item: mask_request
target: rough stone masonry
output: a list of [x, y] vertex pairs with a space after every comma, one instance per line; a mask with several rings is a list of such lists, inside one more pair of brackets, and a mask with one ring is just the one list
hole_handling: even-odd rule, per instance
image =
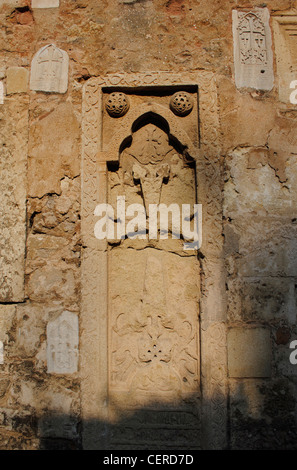
[[[0, 450], [151, 449], [163, 450], [228, 449], [297, 449], [297, 367], [290, 359], [292, 342], [297, 339], [297, 104], [293, 98], [297, 84], [297, 2], [293, 0], [249, 1], [129, 0], [0, 0], [0, 413]], [[125, 228], [120, 239], [98, 240], [94, 233], [97, 204], [110, 204], [115, 210], [117, 198], [125, 195], [127, 204], [148, 207], [152, 204], [202, 205], [203, 242], [199, 251], [185, 251], [183, 237], [131, 238]], [[122, 218], [115, 212], [113, 223], [119, 227]], [[177, 233], [169, 222], [169, 234]]]

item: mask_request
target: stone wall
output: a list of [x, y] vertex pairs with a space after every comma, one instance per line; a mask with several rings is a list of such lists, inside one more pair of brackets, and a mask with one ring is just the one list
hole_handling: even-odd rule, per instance
[[[107, 350], [112, 337], [107, 320], [109, 286], [115, 284], [113, 302], [125, 295], [117, 265], [124, 269], [122, 251], [91, 240], [94, 221], [92, 204], [106, 199], [108, 180], [104, 171], [116, 172], [106, 161], [115, 162], [125, 131], [124, 117], [109, 121], [101, 109], [104, 93], [123, 89], [131, 98], [129, 113], [136, 117], [140, 105], [160, 115], [168, 96], [183, 87], [198, 98], [195, 121], [162, 113], [174, 136], [183, 144], [190, 135], [189, 154], [195, 161], [198, 202], [203, 206], [203, 242], [192, 270], [174, 247], [163, 257], [179, 257], [172, 286], [182, 286], [181, 272], [193, 272], [199, 264], [196, 291], [186, 297], [185, 306], [196, 298], [200, 347], [198, 390], [200, 406], [199, 426], [193, 425], [198, 440], [190, 448], [271, 449], [297, 449], [297, 365], [290, 364], [290, 343], [297, 338], [297, 240], [296, 186], [297, 182], [297, 105], [290, 101], [292, 81], [297, 81], [297, 2], [292, 0], [270, 0], [265, 6], [255, 1], [123, 0], [0, 0], [0, 215], [0, 449], [49, 449], [112, 448], [107, 436], [121, 435], [123, 427], [131, 431], [141, 423], [151, 423], [147, 407], [139, 403], [135, 416], [119, 415], [107, 405], [109, 381]], [[174, 397], [160, 412], [151, 426], [181, 430], [184, 418], [169, 418]], [[138, 246], [137, 274], [141, 277], [144, 249]], [[146, 435], [140, 439], [139, 449], [152, 445]], [[112, 251], [112, 266], [105, 266], [108, 251]], [[183, 288], [188, 292], [194, 287], [187, 284], [190, 273]], [[120, 443], [121, 448], [130, 448], [133, 442]], [[195, 406], [183, 397], [187, 406]]]

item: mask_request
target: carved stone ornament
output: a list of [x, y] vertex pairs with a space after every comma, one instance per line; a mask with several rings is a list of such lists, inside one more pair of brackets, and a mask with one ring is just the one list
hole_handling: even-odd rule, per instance
[[47, 331], [47, 357], [48, 373], [56, 373], [65, 374], [77, 372], [78, 362], [78, 319], [77, 315], [71, 312], [65, 311], [56, 320], [48, 322]]
[[128, 98], [124, 93], [120, 92], [112, 92], [108, 97], [106, 101], [106, 109], [110, 116], [115, 117], [120, 117], [125, 115], [129, 109], [129, 102]]
[[[199, 203], [205, 206], [207, 242], [204, 249], [221, 251], [221, 211], [218, 180], [220, 172], [218, 165], [221, 143], [215, 78], [211, 72], [200, 71], [186, 74], [158, 72], [131, 74], [120, 73], [89, 79], [84, 87], [83, 118], [82, 235], [85, 248], [82, 263], [82, 307], [80, 321], [80, 370], [82, 393], [83, 440], [85, 449], [131, 449], [173, 449], [224, 448], [226, 444], [227, 414], [226, 386], [227, 366], [225, 323], [225, 308], [213, 309], [213, 296], [199, 294], [200, 266], [195, 253], [183, 252], [183, 241], [170, 235], [177, 232], [175, 222], [168, 217], [169, 240], [161, 239], [161, 226], [157, 220], [157, 238], [149, 240], [145, 226], [144, 238], [131, 238], [124, 236], [134, 230], [132, 215], [126, 213], [126, 225], [117, 209], [117, 197], [125, 196], [126, 208], [159, 204], [193, 205], [197, 199], [196, 179], [200, 189]], [[114, 222], [122, 236], [109, 243], [94, 236], [94, 210], [99, 203], [110, 204], [114, 209]], [[199, 115], [197, 105], [198, 93], [191, 91], [194, 104], [192, 111], [186, 119], [182, 119], [169, 108], [169, 99], [183, 84], [199, 90]], [[130, 99], [129, 113], [115, 122], [107, 112], [106, 103], [112, 93], [124, 91]], [[218, 305], [225, 305], [217, 280], [222, 275], [221, 259], [210, 256], [204, 260], [209, 283], [214, 289]]]
[[181, 116], [185, 116], [189, 114], [192, 110], [193, 108], [193, 99], [192, 97], [189, 93], [182, 91], [175, 93], [172, 97], [170, 101], [170, 107], [171, 109], [176, 115]]
[[234, 45], [235, 79], [237, 88], [249, 87], [261, 90], [272, 90], [274, 81], [273, 64], [272, 42], [270, 26], [269, 22], [270, 18], [269, 10], [266, 8], [256, 8], [251, 11], [243, 11], [233, 10], [233, 37]]
[[69, 61], [68, 54], [54, 45], [50, 44], [40, 49], [33, 58], [31, 68], [30, 89], [36, 91], [60, 93], [66, 93], [68, 86], [68, 75]]

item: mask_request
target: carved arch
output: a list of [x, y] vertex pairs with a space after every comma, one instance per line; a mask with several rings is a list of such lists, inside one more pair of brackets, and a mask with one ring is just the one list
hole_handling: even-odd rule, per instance
[[153, 103], [155, 104], [145, 104], [130, 112], [128, 114], [119, 131], [115, 135], [107, 150], [110, 161], [118, 161], [124, 142], [131, 138], [136, 127], [147, 118], [153, 118], [156, 125], [160, 124], [168, 129], [168, 134], [172, 141], [178, 142], [183, 151], [182, 153], [190, 159], [196, 160], [198, 154], [198, 150], [193, 143], [187, 134], [182, 128], [178, 118], [168, 109], [161, 105]]

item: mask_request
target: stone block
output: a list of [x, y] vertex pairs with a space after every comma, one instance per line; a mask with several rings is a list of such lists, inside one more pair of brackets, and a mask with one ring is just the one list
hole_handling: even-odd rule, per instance
[[27, 93], [28, 89], [29, 73], [27, 69], [23, 67], [9, 67], [7, 70], [7, 94], [23, 93]]
[[65, 311], [55, 320], [49, 322], [47, 326], [47, 363], [48, 373], [69, 374], [77, 372], [78, 366], [78, 344], [79, 340], [78, 333], [78, 319], [77, 315], [69, 311]]
[[271, 90], [274, 84], [272, 40], [269, 22], [270, 17], [268, 8], [255, 8], [254, 10], [248, 11], [243, 11], [233, 10], [232, 14], [233, 20], [234, 61], [235, 69], [235, 80], [237, 88], [249, 87], [259, 90]]
[[68, 75], [69, 61], [68, 54], [64, 51], [58, 48], [54, 44], [49, 44], [38, 51], [33, 58], [31, 66], [30, 89], [35, 91], [39, 91], [51, 93], [66, 93], [68, 86]]
[[14, 305], [0, 305], [0, 340], [5, 343], [8, 339], [8, 333], [12, 325], [12, 322], [14, 318], [16, 309]]
[[258, 378], [271, 377], [271, 343], [269, 330], [259, 327], [257, 328], [233, 328], [229, 330], [227, 343], [228, 347], [228, 369], [229, 377], [236, 378], [246, 378], [251, 377]]
[[61, 103], [56, 109], [32, 126], [30, 134], [29, 164], [28, 173], [28, 191], [30, 196], [35, 197], [41, 197], [48, 193], [61, 193], [61, 179], [65, 176], [72, 178], [76, 176], [80, 173], [79, 144], [79, 124], [74, 112], [72, 105], [69, 103]]
[[[294, 281], [287, 278], [275, 278], [264, 277], [256, 279], [254, 278], [243, 278], [239, 277], [228, 282], [228, 313], [230, 321], [269, 321], [277, 319], [282, 319], [287, 321], [291, 324], [296, 323], [296, 293]], [[248, 256], [245, 261], [248, 262]]]
[[44, 8], [42, 9], [51, 8], [58, 8], [59, 6], [60, 1], [58, 0], [32, 0], [32, 4], [31, 5], [33, 9], [36, 8]]

